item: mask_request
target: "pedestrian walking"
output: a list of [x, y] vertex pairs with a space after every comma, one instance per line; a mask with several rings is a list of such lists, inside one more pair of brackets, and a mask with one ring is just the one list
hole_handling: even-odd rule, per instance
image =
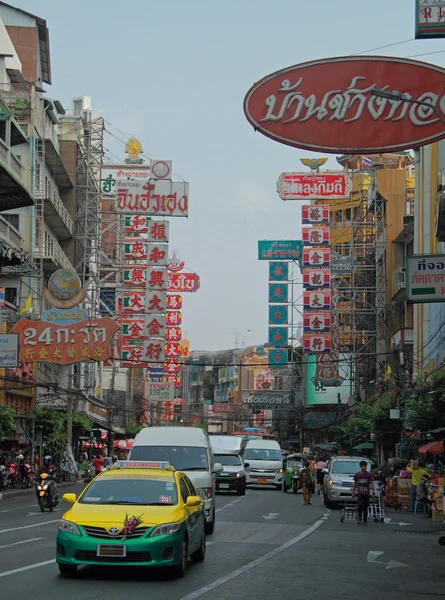
[[373, 485], [374, 479], [372, 474], [366, 470], [367, 466], [367, 462], [363, 460], [360, 463], [360, 470], [354, 476], [354, 482], [352, 492], [352, 498], [357, 494], [357, 509], [358, 513], [357, 520], [357, 525], [368, 525], [367, 521], [370, 495], [374, 496], [374, 492]]
[[316, 478], [318, 490], [318, 495], [320, 495], [324, 481], [324, 476], [323, 469], [327, 468], [326, 467], [326, 463], [322, 460], [319, 460], [316, 464]]
[[417, 487], [417, 492], [416, 499], [418, 503], [426, 504], [426, 512], [427, 516], [431, 517], [431, 505], [434, 503], [428, 497], [426, 488], [426, 484], [430, 479], [429, 474], [424, 474], [421, 479]]
[[371, 470], [373, 475], [374, 481], [374, 488], [376, 492], [380, 492], [382, 496], [384, 496], [387, 483], [386, 478], [379, 470], [378, 464], [372, 464]]
[[407, 470], [411, 475], [412, 482], [411, 480], [410, 503], [410, 512], [414, 512], [417, 495], [417, 487], [421, 480], [424, 475], [427, 474], [427, 471], [419, 467], [419, 462], [416, 460], [410, 460], [408, 464]]
[[300, 471], [300, 475], [302, 486], [302, 490], [304, 502], [304, 505], [311, 505], [311, 499], [315, 489], [313, 477], [310, 467], [309, 461], [305, 461], [304, 466]]

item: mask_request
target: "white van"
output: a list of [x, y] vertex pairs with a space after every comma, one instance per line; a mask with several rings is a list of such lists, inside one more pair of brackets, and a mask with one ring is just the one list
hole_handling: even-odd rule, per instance
[[215, 475], [223, 470], [222, 465], [214, 462], [214, 457], [211, 444], [207, 432], [199, 428], [179, 427], [153, 427], [145, 428], [136, 435], [129, 458], [130, 460], [167, 461], [177, 470], [185, 472], [195, 487], [198, 494], [204, 502], [206, 517], [206, 532], [209, 534], [213, 533], [215, 522]]
[[274, 440], [249, 440], [247, 444], [244, 456], [246, 467], [247, 485], [274, 485], [277, 489], [281, 490], [282, 486], [283, 471], [282, 464], [282, 455], [281, 448], [278, 442]]

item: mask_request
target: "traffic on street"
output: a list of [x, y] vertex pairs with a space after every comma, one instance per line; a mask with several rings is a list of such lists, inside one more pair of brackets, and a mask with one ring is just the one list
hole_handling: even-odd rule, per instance
[[[190, 563], [185, 579], [174, 578], [168, 569], [156, 570], [142, 567], [88, 566], [80, 568], [74, 578], [61, 577], [57, 568], [55, 554], [58, 523], [69, 505], [63, 502], [51, 513], [41, 513], [32, 491], [0, 502], [0, 581], [1, 597], [22, 599], [29, 595], [38, 600], [47, 598], [49, 588], [53, 596], [71, 600], [81, 598], [102, 600], [124, 597], [131, 600], [146, 596], [155, 600], [167, 597], [173, 600], [243, 599], [247, 596], [258, 599], [290, 598], [306, 594], [313, 598], [328, 599], [335, 592], [336, 598], [359, 598], [366, 600], [384, 596], [390, 590], [394, 598], [434, 597], [431, 591], [445, 585], [443, 571], [444, 549], [437, 544], [441, 524], [431, 523], [420, 515], [387, 513], [386, 523], [371, 523], [366, 531], [358, 528], [354, 522], [341, 523], [339, 510], [325, 509], [322, 496], [314, 495], [311, 506], [304, 506], [302, 494], [281, 493], [272, 487], [251, 486], [244, 497], [228, 491], [219, 493], [216, 499], [216, 525], [214, 534], [207, 537], [207, 554], [204, 563]], [[84, 486], [76, 485], [61, 491], [80, 495]]]

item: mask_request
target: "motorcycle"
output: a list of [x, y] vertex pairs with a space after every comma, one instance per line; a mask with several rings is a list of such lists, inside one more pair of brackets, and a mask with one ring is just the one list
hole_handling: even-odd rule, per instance
[[33, 472], [29, 463], [30, 462], [26, 462], [22, 465], [21, 470], [21, 486], [23, 489], [31, 487], [32, 483], [32, 480]]
[[6, 490], [8, 486], [8, 471], [7, 469], [4, 465], [0, 465], [0, 492]]
[[6, 466], [8, 474], [7, 479], [7, 487], [15, 487], [15, 486], [17, 482], [19, 471], [18, 465], [13, 462], [9, 462]]
[[55, 484], [53, 479], [54, 473], [50, 474], [46, 473], [41, 473], [37, 479], [36, 489], [38, 500], [39, 507], [42, 513], [47, 509], [52, 512], [58, 503], [58, 498], [55, 493]]

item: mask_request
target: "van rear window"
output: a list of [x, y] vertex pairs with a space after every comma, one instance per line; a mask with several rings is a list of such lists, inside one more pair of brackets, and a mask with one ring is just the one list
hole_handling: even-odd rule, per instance
[[197, 470], [208, 470], [208, 462], [206, 448], [185, 446], [134, 446], [131, 453], [131, 460], [167, 461], [177, 470], [184, 471]]

